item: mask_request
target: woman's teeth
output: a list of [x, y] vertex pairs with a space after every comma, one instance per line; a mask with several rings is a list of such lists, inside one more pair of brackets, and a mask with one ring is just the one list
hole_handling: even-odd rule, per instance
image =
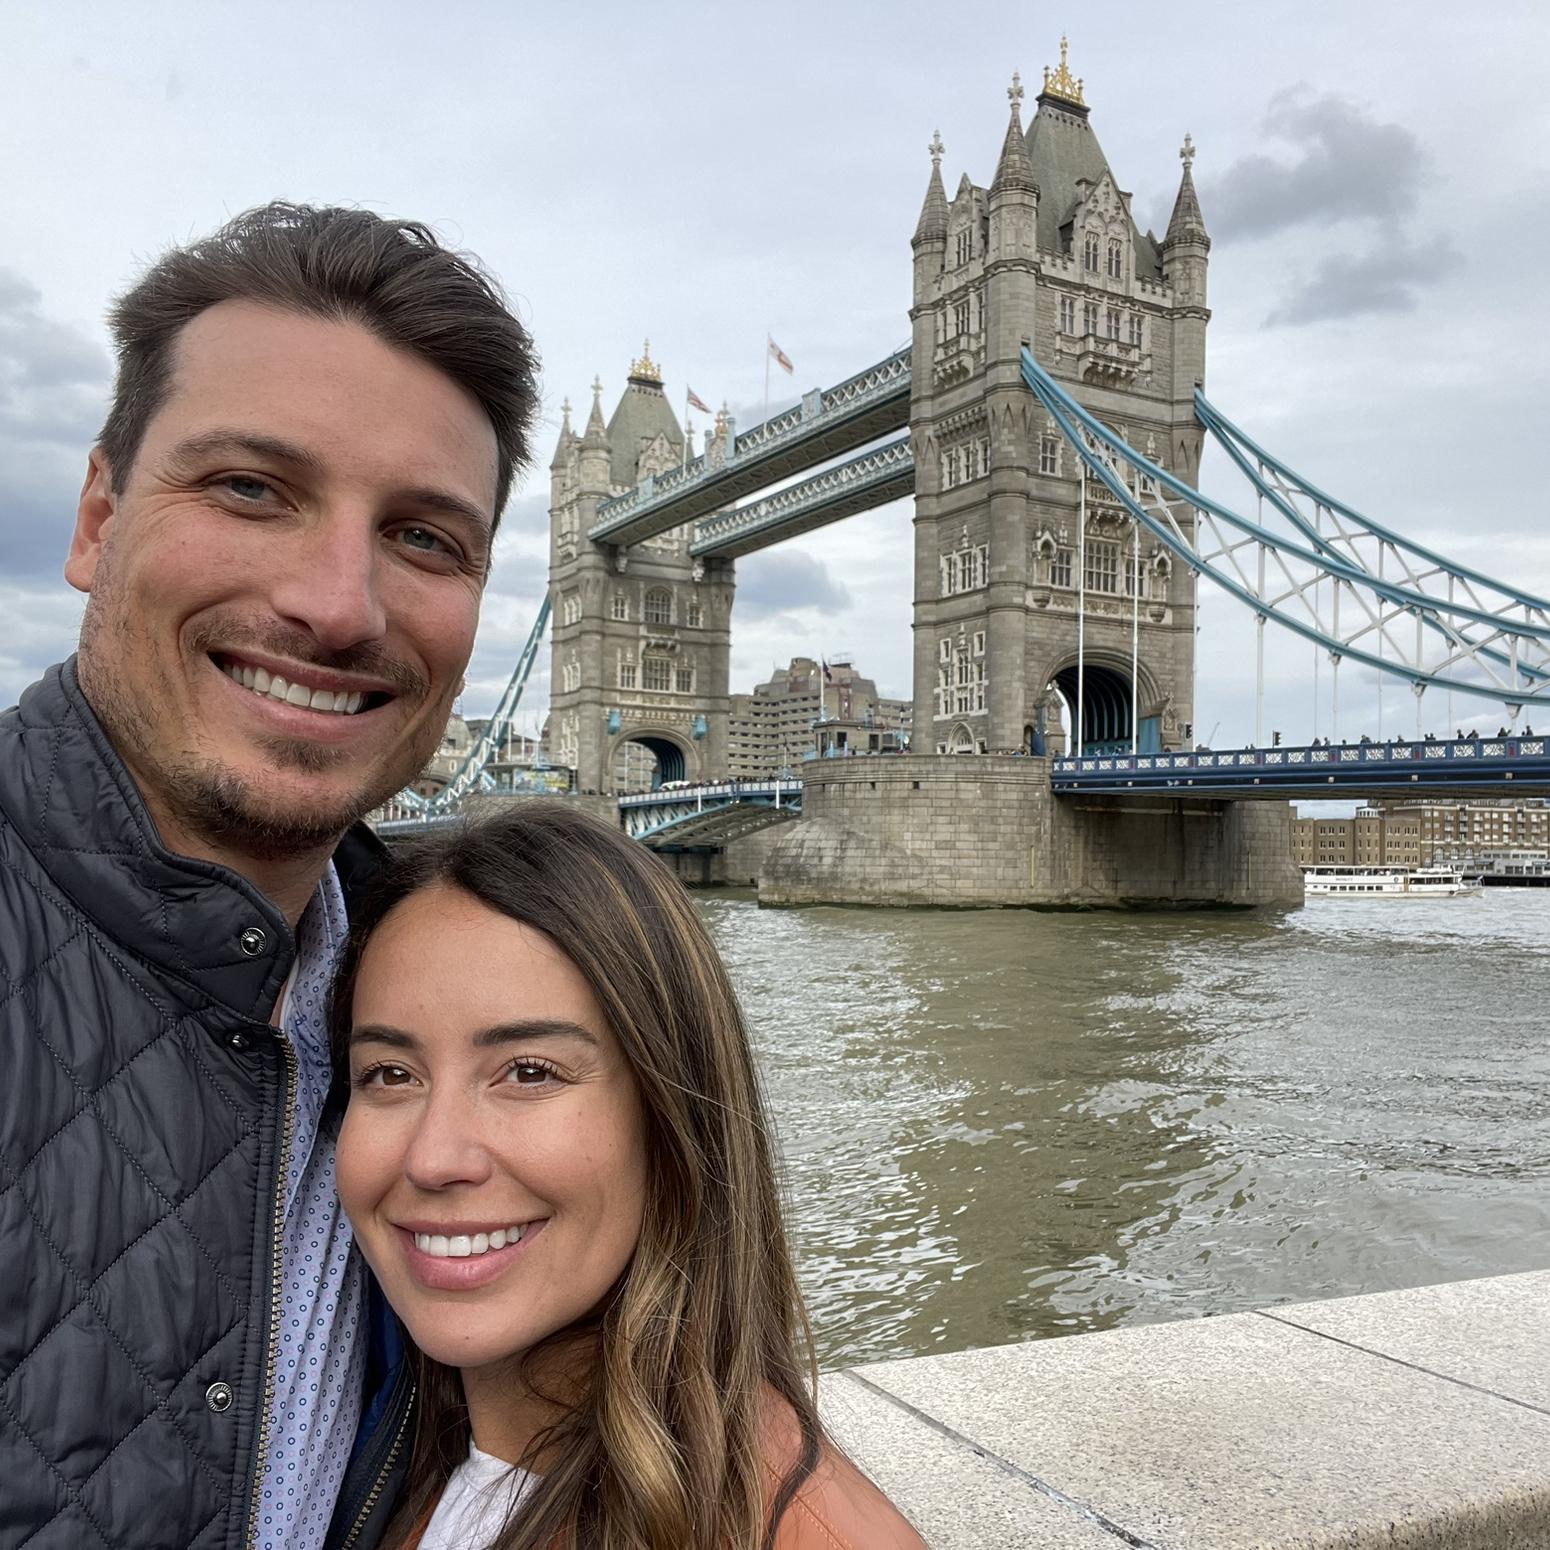
[[433, 1257], [469, 1257], [481, 1255], [493, 1249], [499, 1249], [521, 1242], [525, 1229], [522, 1224], [502, 1230], [471, 1235], [448, 1235], [414, 1233], [414, 1243], [418, 1250]]
[[308, 690], [304, 685], [289, 683], [279, 674], [271, 675], [266, 669], [234, 664], [220, 664], [223, 672], [234, 681], [256, 693], [274, 698], [294, 706], [339, 714], [353, 715], [362, 709], [366, 696], [363, 692], [335, 693], [324, 689]]

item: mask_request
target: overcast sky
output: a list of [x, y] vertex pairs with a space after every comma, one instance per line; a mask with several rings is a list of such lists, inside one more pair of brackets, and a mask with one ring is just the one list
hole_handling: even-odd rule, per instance
[[[791, 392], [834, 382], [907, 342], [911, 237], [929, 169], [926, 142], [941, 129], [947, 182], [991, 180], [1014, 68], [1035, 88], [1066, 29], [1100, 140], [1143, 225], [1166, 226], [1186, 130], [1213, 245], [1207, 391], [1250, 434], [1347, 502], [1483, 569], [1550, 591], [1550, 546], [1536, 465], [1550, 393], [1542, 254], [1550, 250], [1550, 10], [1539, 4], [1299, 0], [1199, 0], [1181, 11], [1117, 0], [1102, 9], [973, 4], [714, 6], [344, 3], [0, 4], [0, 706], [73, 645], [80, 603], [59, 578], [85, 456], [103, 413], [109, 368], [102, 314], [145, 259], [269, 198], [352, 203], [431, 222], [501, 276], [545, 358], [539, 465], [509, 507], [463, 709], [491, 709], [526, 634], [544, 583], [548, 459], [566, 395], [584, 412], [594, 373], [610, 410], [646, 334], [677, 406], [687, 384], [749, 425], [759, 416], [766, 329], [797, 364]], [[909, 694], [910, 514], [907, 501], [738, 562], [732, 686], [745, 690], [794, 653], [849, 653], [887, 695]], [[1253, 631], [1234, 603], [1205, 595], [1197, 726], [1219, 747], [1253, 736]], [[1271, 650], [1268, 724], [1305, 734], [1312, 726], [1309, 646], [1280, 639]], [[1342, 689], [1347, 731], [1377, 730], [1376, 709], [1358, 715], [1354, 675]], [[1388, 691], [1390, 733], [1414, 727], [1409, 695]], [[1205, 486], [1239, 499], [1220, 463], [1207, 463]]]

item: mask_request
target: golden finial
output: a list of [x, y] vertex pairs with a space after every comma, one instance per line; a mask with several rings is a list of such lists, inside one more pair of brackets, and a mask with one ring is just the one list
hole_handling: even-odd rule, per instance
[[1068, 40], [1063, 35], [1060, 44], [1060, 64], [1053, 72], [1048, 66], [1044, 67], [1044, 94], [1081, 106], [1086, 106], [1083, 92], [1084, 80], [1072, 76], [1067, 64]]
[[649, 338], [644, 340], [642, 356], [632, 362], [629, 374], [631, 379], [651, 382], [660, 384], [662, 379], [659, 367], [651, 360], [649, 348]]

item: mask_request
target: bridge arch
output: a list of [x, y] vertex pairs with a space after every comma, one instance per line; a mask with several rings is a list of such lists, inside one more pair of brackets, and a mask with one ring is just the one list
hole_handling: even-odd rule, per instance
[[1085, 653], [1082, 671], [1085, 681], [1081, 698], [1084, 724], [1078, 737], [1073, 731], [1078, 701], [1078, 664], [1074, 654], [1060, 660], [1048, 680], [1064, 704], [1070, 752], [1111, 750], [1128, 752], [1132, 744], [1132, 714], [1137, 708], [1141, 717], [1140, 740], [1143, 752], [1160, 747], [1160, 730], [1148, 710], [1159, 702], [1159, 690], [1144, 661], [1138, 664], [1138, 692], [1132, 695], [1130, 657], [1100, 650]]
[[610, 739], [605, 766], [614, 792], [620, 794], [659, 789], [666, 783], [698, 778], [702, 775], [699, 753], [690, 741], [667, 728], [635, 727]]

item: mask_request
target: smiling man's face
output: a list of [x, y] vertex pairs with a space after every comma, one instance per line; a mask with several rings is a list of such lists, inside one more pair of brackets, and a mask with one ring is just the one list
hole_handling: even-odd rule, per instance
[[118, 478], [93, 454], [65, 576], [89, 596], [77, 666], [82, 687], [171, 848], [279, 857], [329, 847], [350, 823], [411, 780], [437, 747], [473, 644], [490, 548], [497, 474], [496, 433], [476, 400], [443, 373], [358, 326], [234, 300], [203, 311], [178, 336], [168, 397], [151, 421], [127, 478]]

